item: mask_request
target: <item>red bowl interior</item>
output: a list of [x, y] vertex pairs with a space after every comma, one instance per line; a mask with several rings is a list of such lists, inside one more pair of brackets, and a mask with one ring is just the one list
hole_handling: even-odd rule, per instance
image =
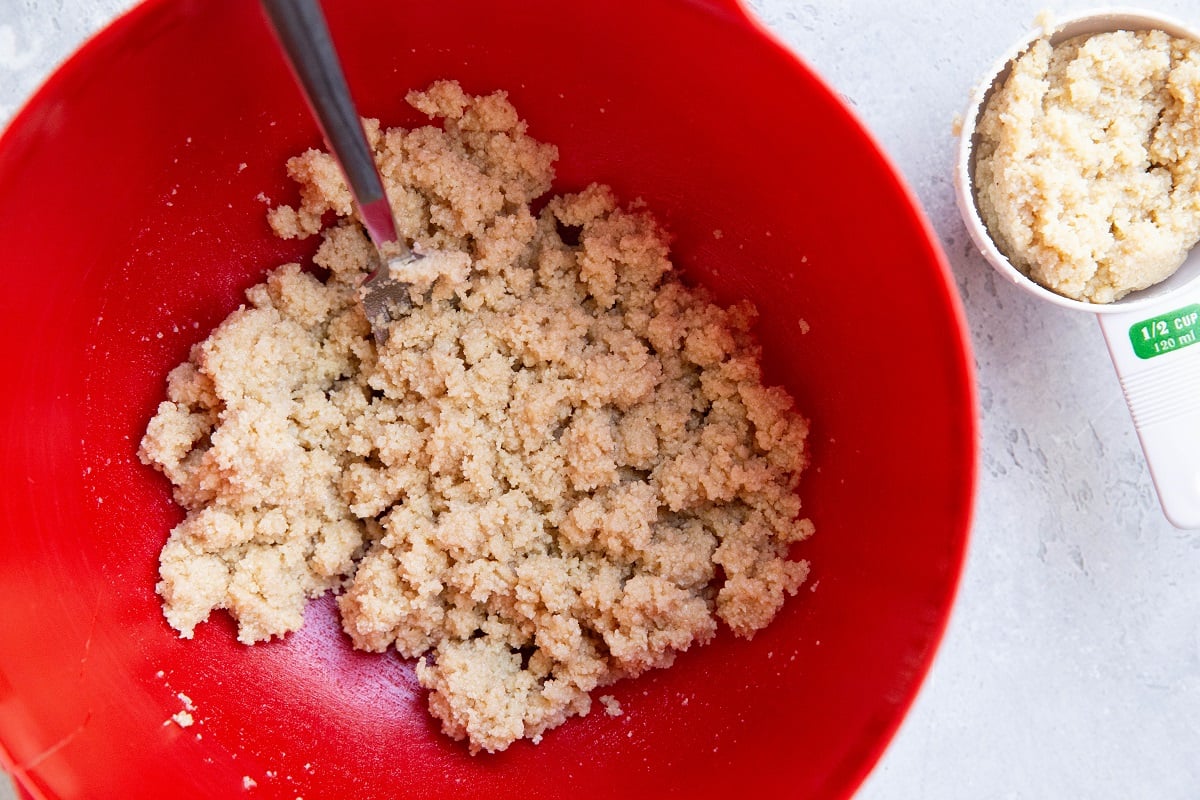
[[[220, 613], [185, 643], [164, 623], [154, 588], [159, 548], [179, 515], [164, 479], [138, 462], [134, 451], [172, 366], [238, 304], [267, 267], [311, 254], [312, 245], [276, 241], [265, 226], [265, 201], [295, 201], [283, 169], [286, 157], [321, 141], [255, 4], [242, 0], [161, 0], [139, 7], [92, 41], [49, 81], [0, 139], [0, 246], [6, 265], [0, 315], [0, 616], [0, 758], [32, 795], [50, 798], [208, 798], [237, 795], [247, 775], [261, 798], [577, 797], [666, 794], [843, 797], [852, 793], [883, 750], [917, 690], [943, 630], [964, 555], [976, 466], [973, 382], [962, 317], [946, 264], [918, 208], [876, 146], [829, 89], [727, 0], [642, 0], [617, 3], [328, 1], [329, 20], [362, 110], [390, 125], [421, 122], [401, 101], [407, 90], [449, 76], [475, 92], [506, 88], [535, 135], [560, 146], [558, 190], [577, 189], [596, 179], [649, 204], [674, 235], [676, 263], [725, 302], [748, 297], [760, 308], [768, 378], [786, 386], [813, 420], [812, 457], [801, 491], [819, 533], [800, 549], [813, 565], [811, 583], [750, 643], [723, 633], [713, 645], [686, 653], [673, 668], [613, 686], [625, 715], [593, 714], [499, 755], [475, 757], [435, 731], [409, 661], [351, 651], [328, 599], [311, 605], [304, 629], [282, 641], [244, 649]], [[180, 691], [195, 701], [197, 724], [185, 730], [164, 722], [181, 707]]]

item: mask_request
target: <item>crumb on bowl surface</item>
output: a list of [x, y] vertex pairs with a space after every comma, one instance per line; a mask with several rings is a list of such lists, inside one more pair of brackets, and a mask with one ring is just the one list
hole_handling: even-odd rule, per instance
[[1165, 280], [1180, 267], [1200, 236], [1200, 43], [1172, 37], [1161, 31], [1117, 31], [1075, 37], [1052, 46], [1045, 35], [1013, 62], [1008, 78], [990, 95], [976, 128], [973, 182], [978, 211], [997, 247], [1017, 269], [1041, 285], [1069, 298], [1094, 303], [1109, 303]]
[[[425, 250], [458, 253], [469, 267], [434, 276], [409, 315], [391, 322], [386, 344], [376, 345], [355, 294], [374, 257], [333, 158], [314, 149], [288, 161], [301, 203], [271, 209], [268, 220], [280, 237], [322, 235], [315, 261], [323, 279], [291, 263], [277, 268], [168, 377], [168, 395], [149, 424], [139, 454], [167, 475], [186, 516], [162, 547], [158, 588], [168, 622], [187, 639], [213, 609], [225, 609], [237, 620], [239, 640], [251, 645], [298, 629], [308, 599], [335, 590], [345, 632], [357, 648], [418, 658], [417, 675], [446, 734], [494, 752], [591, 710], [591, 690], [672, 663], [678, 653], [713, 638], [719, 620], [743, 638], [766, 626], [807, 577], [808, 563], [788, 558], [790, 546], [813, 532], [794, 489], [806, 464], [807, 423], [781, 388], [763, 386], [750, 304], [722, 308], [682, 282], [669, 260], [666, 237], [648, 212], [623, 207], [605, 186], [553, 197], [535, 214], [530, 203], [550, 191], [556, 149], [533, 140], [503, 92], [472, 98], [453, 82], [439, 82], [408, 101], [441, 124], [406, 130], [367, 125], [401, 233]], [[609, 714], [622, 713], [614, 697], [600, 698]]]

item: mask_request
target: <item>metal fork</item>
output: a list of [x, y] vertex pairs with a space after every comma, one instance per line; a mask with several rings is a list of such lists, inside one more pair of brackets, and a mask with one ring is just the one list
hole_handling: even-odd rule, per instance
[[332, 153], [341, 167], [367, 233], [379, 254], [379, 262], [360, 287], [359, 298], [378, 344], [386, 342], [389, 322], [411, 308], [410, 284], [396, 277], [424, 257], [412, 250], [397, 233], [394, 217], [318, 0], [259, 0]]

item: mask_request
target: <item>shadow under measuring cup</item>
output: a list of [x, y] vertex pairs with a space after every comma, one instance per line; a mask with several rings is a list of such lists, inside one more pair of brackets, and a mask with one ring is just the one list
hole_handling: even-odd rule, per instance
[[1200, 246], [1194, 247], [1181, 267], [1166, 280], [1107, 304], [1096, 304], [1068, 298], [1042, 286], [1018, 270], [994, 243], [979, 213], [974, 190], [973, 155], [977, 141], [976, 126], [992, 92], [1006, 81], [1013, 61], [1045, 35], [1052, 46], [1075, 37], [1119, 30], [1137, 31], [1160, 30], [1173, 37], [1200, 42], [1200, 33], [1168, 17], [1130, 9], [1105, 9], [1057, 20], [1048, 30], [1036, 29], [1004, 55], [973, 93], [964, 120], [958, 147], [954, 178], [958, 204], [970, 236], [990, 264], [1007, 279], [1044, 301], [1096, 315], [1130, 411], [1165, 517], [1180, 529], [1200, 529]]

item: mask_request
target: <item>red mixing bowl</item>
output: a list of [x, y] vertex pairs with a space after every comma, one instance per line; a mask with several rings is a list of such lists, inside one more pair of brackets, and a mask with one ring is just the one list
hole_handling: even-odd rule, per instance
[[[474, 756], [436, 731], [408, 660], [352, 651], [328, 599], [311, 605], [304, 629], [282, 641], [243, 648], [222, 612], [184, 642], [165, 624], [154, 589], [158, 551], [180, 515], [164, 478], [136, 460], [136, 445], [165, 389], [164, 378], [274, 264], [310, 256], [315, 244], [275, 240], [264, 223], [265, 200], [294, 202], [283, 162], [321, 140], [257, 6], [249, 0], [152, 0], [98, 35], [50, 79], [0, 138], [0, 251], [5, 261], [0, 327], [0, 759], [30, 796], [50, 798], [435, 798], [723, 796], [834, 798], [851, 795], [879, 756], [912, 701], [942, 634], [964, 556], [977, 466], [973, 377], [962, 314], [946, 262], [911, 194], [869, 136], [825, 85], [729, 0], [326, 2], [331, 26], [362, 111], [391, 125], [422, 122], [402, 101], [408, 89], [455, 77], [472, 93], [505, 88], [537, 137], [559, 145], [558, 191], [606, 181], [627, 199], [643, 198], [673, 234], [676, 263], [724, 303], [747, 297], [759, 307], [768, 379], [784, 385], [812, 420], [812, 464], [800, 488], [817, 533], [798, 553], [812, 562], [812, 578], [771, 626], [747, 643], [723, 631], [713, 645], [688, 652], [671, 668], [611, 687], [625, 714], [594, 713], [498, 755]], [[181, 692], [195, 704], [195, 726], [163, 724], [184, 706]]]

